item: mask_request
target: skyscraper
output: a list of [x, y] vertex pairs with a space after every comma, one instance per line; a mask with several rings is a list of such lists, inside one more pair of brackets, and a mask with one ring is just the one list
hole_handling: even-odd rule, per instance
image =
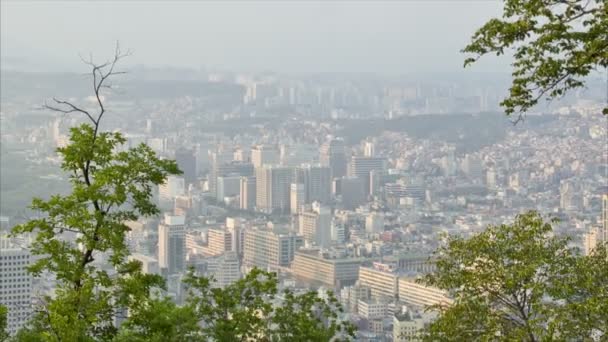
[[300, 233], [307, 241], [315, 243], [318, 246], [325, 247], [329, 247], [331, 243], [331, 213], [329, 209], [321, 206], [318, 202], [314, 202], [311, 210], [307, 210], [299, 214], [299, 225]]
[[8, 308], [7, 327], [9, 334], [13, 334], [27, 322], [32, 312], [31, 300], [32, 284], [32, 277], [27, 269], [30, 263], [30, 252], [11, 243], [11, 240], [0, 237], [0, 304]]
[[227, 230], [218, 228], [216, 229], [210, 229], [208, 232], [208, 247], [206, 250], [207, 255], [215, 256], [220, 255], [228, 251], [233, 251], [232, 241], [233, 243], [232, 234]]
[[306, 196], [304, 184], [298, 183], [292, 183], [290, 187], [290, 210], [291, 214], [295, 214], [299, 213], [302, 207], [306, 201]]
[[196, 159], [192, 150], [183, 148], [179, 148], [175, 153], [175, 159], [179, 169], [183, 172], [183, 176], [185, 180], [186, 184], [190, 184], [196, 182]]
[[469, 154], [467, 154], [464, 159], [462, 163], [462, 169], [465, 174], [472, 180], [476, 182], [481, 182], [483, 174], [483, 167], [481, 159], [479, 157]]
[[274, 269], [281, 267], [289, 266], [294, 257], [294, 252], [302, 246], [304, 242], [302, 237], [292, 233], [288, 234], [282, 234], [267, 230], [257, 229], [249, 229], [244, 231], [243, 258], [243, 262], [246, 267], [257, 267], [263, 269]]
[[338, 178], [346, 175], [347, 171], [347, 159], [345, 147], [343, 139], [333, 139], [328, 142], [322, 145], [320, 151], [320, 159], [321, 165], [329, 167], [331, 171], [331, 178]]
[[240, 177], [240, 187], [239, 191], [240, 195], [240, 209], [248, 210], [252, 210], [255, 208], [256, 200], [256, 179], [253, 175], [248, 177]]
[[293, 168], [273, 166], [263, 166], [256, 169], [256, 208], [261, 211], [270, 213], [275, 210], [285, 211], [290, 209], [289, 201], [290, 199], [290, 187], [293, 177]]
[[230, 175], [235, 176], [235, 175], [242, 176], [252, 176], [254, 173], [254, 168], [251, 163], [234, 161], [217, 164], [212, 165], [212, 169], [209, 175], [209, 190], [212, 195], [216, 197], [217, 195], [217, 179], [218, 177]]
[[158, 260], [160, 268], [165, 270], [169, 274], [174, 274], [184, 270], [186, 253], [185, 242], [185, 217], [165, 214], [164, 221], [158, 228], [159, 241], [158, 248]]
[[251, 153], [251, 159], [254, 166], [256, 168], [267, 165], [274, 165], [279, 164], [279, 151], [275, 148], [270, 146], [264, 145], [259, 145], [252, 148]]
[[169, 175], [163, 184], [159, 185], [159, 201], [162, 207], [172, 207], [176, 196], [180, 196], [185, 194], [186, 190], [184, 177], [179, 176]]
[[294, 182], [303, 184], [305, 191], [305, 203], [310, 203], [317, 201], [325, 204], [329, 203], [331, 196], [331, 171], [329, 167], [317, 165], [304, 164], [296, 169]]
[[347, 209], [353, 209], [364, 203], [365, 199], [365, 194], [364, 183], [362, 179], [357, 177], [345, 177], [340, 180], [340, 193], [342, 198], [342, 202], [343, 206]]
[[364, 184], [365, 195], [370, 195], [370, 171], [376, 171], [380, 175], [385, 173], [386, 167], [386, 159], [378, 157], [366, 157], [356, 156], [352, 158], [350, 166], [350, 176], [357, 177], [363, 180]]

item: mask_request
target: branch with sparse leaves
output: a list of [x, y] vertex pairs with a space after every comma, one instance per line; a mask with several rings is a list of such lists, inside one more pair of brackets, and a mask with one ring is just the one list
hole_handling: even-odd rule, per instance
[[[471, 56], [465, 59], [465, 67], [476, 62], [481, 57], [488, 54], [502, 55], [510, 51], [514, 58], [512, 75], [513, 79], [508, 95], [501, 103], [507, 115], [516, 114], [515, 123], [523, 120], [523, 115], [530, 110], [544, 98], [548, 101], [562, 97], [570, 91], [585, 86], [585, 77], [596, 71], [608, 73], [608, 9], [605, 0], [505, 0], [503, 18], [493, 18], [474, 33], [471, 43], [461, 51]], [[608, 99], [602, 114], [608, 114]]]

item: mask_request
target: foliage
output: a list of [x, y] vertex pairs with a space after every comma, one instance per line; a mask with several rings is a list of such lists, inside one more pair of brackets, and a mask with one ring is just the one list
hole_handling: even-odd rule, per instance
[[[482, 56], [488, 54], [502, 55], [511, 50], [515, 59], [512, 73], [513, 79], [508, 97], [501, 103], [507, 114], [519, 113], [522, 119], [521, 114], [532, 108], [544, 96], [549, 100], [563, 96], [569, 90], [584, 86], [584, 77], [598, 68], [608, 68], [608, 9], [604, 0], [505, 0], [502, 19], [495, 18], [489, 21], [473, 34], [471, 43], [464, 48], [463, 52], [474, 55], [465, 60], [465, 66], [475, 62]], [[603, 114], [608, 114], [608, 107], [603, 110]]]
[[112, 62], [96, 65], [91, 62], [94, 93], [98, 103], [99, 112], [95, 114], [66, 101], [54, 100], [58, 107], [46, 107], [64, 113], [76, 112], [85, 115], [91, 122], [70, 129], [70, 141], [68, 145], [57, 150], [62, 159], [62, 168], [70, 177], [71, 191], [66, 195], [55, 195], [46, 200], [35, 198], [30, 208], [39, 213], [38, 217], [14, 228], [13, 235], [35, 233], [30, 249], [33, 254], [42, 256], [28, 268], [35, 277], [50, 273], [55, 276], [57, 283], [54, 296], [45, 296], [28, 328], [20, 335], [43, 341], [80, 341], [109, 340], [118, 332], [113, 321], [127, 309], [145, 304], [152, 288], [165, 286], [160, 276], [142, 274], [140, 263], [127, 261], [128, 250], [125, 241], [125, 235], [129, 229], [123, 222], [157, 214], [159, 210], [152, 201], [152, 189], [163, 183], [168, 175], [180, 173], [174, 161], [159, 159], [149, 147], [143, 144], [125, 151], [120, 148], [127, 141], [119, 132], [100, 132], [99, 127], [105, 111], [101, 90], [105, 88], [104, 81], [119, 72], [114, 71], [115, 63], [123, 56], [118, 49]]
[[[150, 148], [144, 145], [124, 151], [117, 150], [126, 141], [120, 133], [97, 132], [96, 127], [87, 123], [71, 129], [70, 144], [57, 150], [63, 159], [62, 168], [71, 175], [72, 192], [64, 196], [56, 195], [47, 200], [34, 199], [30, 208], [43, 214], [39, 217], [14, 228], [13, 234], [37, 233], [31, 247], [32, 254], [47, 256], [39, 259], [29, 267], [29, 272], [38, 277], [44, 272], [51, 272], [56, 276], [58, 283], [55, 296], [45, 298], [45, 305], [37, 319], [43, 322], [41, 334], [48, 340], [91, 340], [95, 337], [109, 340], [116, 332], [113, 321], [120, 310], [142, 302], [147, 298], [149, 289], [163, 285], [161, 277], [141, 274], [140, 265], [135, 262], [127, 262], [128, 249], [125, 243], [125, 235], [129, 229], [123, 222], [159, 213], [151, 199], [153, 186], [163, 183], [167, 175], [179, 173], [175, 162], [158, 159]], [[93, 263], [98, 258], [102, 260], [106, 257], [113, 270], [104, 269]], [[74, 241], [65, 238], [69, 233]]]
[[[141, 263], [127, 259], [129, 253], [125, 238], [129, 229], [124, 222], [159, 214], [159, 210], [152, 201], [152, 190], [165, 181], [168, 175], [180, 174], [175, 161], [159, 159], [146, 144], [125, 150], [121, 146], [127, 141], [120, 133], [100, 131], [100, 123], [105, 111], [101, 90], [109, 87], [103, 83], [113, 75], [120, 73], [114, 70], [116, 62], [123, 56], [118, 49], [112, 61], [99, 65], [87, 62], [92, 67], [93, 89], [99, 112], [95, 114], [66, 101], [54, 99], [55, 106], [45, 106], [56, 112], [84, 114], [90, 122], [70, 129], [70, 144], [57, 150], [62, 158], [62, 168], [70, 177], [71, 191], [65, 195], [53, 195], [47, 200], [35, 198], [30, 208], [39, 213], [38, 217], [15, 227], [12, 234], [34, 234], [30, 252], [40, 257], [28, 269], [35, 277], [53, 275], [57, 282], [53, 296], [44, 296], [27, 326], [13, 338], [18, 341], [229, 341], [256, 339], [269, 341], [286, 340], [336, 340], [353, 336], [354, 330], [350, 324], [338, 320], [339, 305], [331, 293], [327, 299], [321, 299], [313, 291], [299, 296], [286, 291], [281, 306], [275, 274], [254, 270], [244, 278], [225, 288], [215, 288], [209, 279], [190, 273], [186, 280], [191, 294], [186, 305], [178, 306], [162, 294], [165, 284], [160, 276], [142, 273]], [[0, 310], [0, 330], [5, 321]], [[122, 319], [123, 323], [118, 325], [116, 319]]]
[[0, 342], [4, 341], [8, 338], [7, 323], [8, 310], [6, 306], [0, 305]]
[[[338, 313], [342, 311], [335, 297], [330, 293], [327, 299], [322, 299], [314, 291], [297, 295], [289, 291], [278, 292], [276, 274], [254, 269], [242, 279], [223, 288], [213, 287], [210, 279], [196, 276], [192, 271], [184, 282], [188, 285], [190, 294], [186, 305], [179, 307], [165, 300], [156, 301], [148, 311], [150, 318], [157, 320], [160, 324], [149, 324], [150, 320], [128, 319], [123, 326], [127, 329], [123, 334], [124, 341], [155, 340], [222, 341], [330, 341], [347, 340], [354, 337], [354, 328], [350, 323], [338, 320]], [[135, 317], [147, 317], [145, 313]]]
[[436, 306], [431, 308], [440, 311], [440, 317], [431, 324], [424, 333], [424, 339], [430, 341], [444, 340], [449, 341], [475, 340], [536, 341], [563, 340], [569, 338], [587, 338], [601, 332], [605, 333], [608, 326], [608, 261], [605, 248], [598, 248], [594, 254], [587, 257], [579, 256], [576, 251], [568, 247], [566, 239], [551, 236], [552, 228], [537, 212], [531, 211], [517, 216], [514, 223], [488, 227], [485, 231], [467, 240], [460, 237], [449, 237], [446, 244], [437, 250], [437, 271], [423, 279], [424, 284], [451, 291], [455, 302], [450, 306]]

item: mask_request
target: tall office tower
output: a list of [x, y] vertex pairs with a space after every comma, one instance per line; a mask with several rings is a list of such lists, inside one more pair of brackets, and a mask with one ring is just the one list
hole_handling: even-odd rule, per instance
[[340, 193], [342, 198], [342, 202], [343, 206], [347, 209], [354, 209], [359, 206], [365, 202], [365, 186], [364, 182], [361, 178], [355, 177], [345, 177], [340, 180]]
[[331, 196], [331, 172], [329, 167], [317, 165], [305, 164], [295, 169], [295, 177], [294, 182], [304, 184], [305, 192], [305, 203], [310, 203], [317, 201], [326, 204], [330, 202]]
[[304, 245], [304, 239], [300, 236], [291, 233], [287, 234], [280, 234], [269, 230], [253, 229], [249, 229], [244, 231], [243, 256], [243, 265], [249, 267], [255, 267], [272, 270], [281, 267], [289, 266], [294, 257], [294, 252]]
[[213, 278], [212, 287], [218, 287], [223, 288], [235, 282], [241, 278], [240, 265], [238, 257], [236, 253], [231, 251], [228, 251], [223, 254], [209, 260], [207, 264], [207, 276], [212, 276]]
[[289, 201], [290, 199], [290, 187], [293, 177], [293, 168], [273, 166], [263, 166], [255, 169], [256, 177], [256, 209], [265, 212], [270, 213], [275, 210], [285, 211], [290, 209]]
[[219, 150], [215, 151], [208, 151], [210, 164], [208, 178], [209, 186], [209, 190], [211, 194], [215, 195], [216, 191], [216, 177], [222, 174], [218, 174], [219, 169], [222, 165], [229, 164], [234, 161], [233, 158], [233, 152], [226, 150]]
[[8, 309], [7, 324], [8, 334], [15, 334], [28, 320], [32, 313], [31, 299], [32, 285], [32, 276], [28, 273], [27, 268], [30, 263], [30, 253], [27, 249], [21, 248], [15, 245], [8, 239], [0, 237], [0, 305], [4, 306]]
[[299, 225], [300, 233], [308, 242], [314, 242], [317, 246], [328, 247], [331, 245], [331, 211], [327, 208], [321, 206], [320, 203], [316, 202], [312, 206], [312, 210], [302, 212], [299, 216]]
[[195, 156], [192, 150], [182, 148], [175, 151], [175, 159], [179, 169], [183, 172], [183, 176], [186, 184], [193, 184], [196, 180], [196, 166], [197, 164]]
[[363, 152], [365, 157], [375, 157], [375, 144], [371, 141], [364, 141], [363, 144]]
[[331, 235], [332, 241], [334, 241], [339, 244], [345, 243], [346, 239], [346, 228], [344, 224], [339, 222], [334, 221], [332, 222], [331, 231]]
[[252, 210], [255, 208], [256, 200], [256, 179], [253, 175], [248, 177], [240, 177], [240, 187], [239, 191], [240, 195], [240, 209], [248, 210]]
[[585, 256], [590, 255], [597, 245], [598, 239], [598, 231], [601, 230], [596, 228], [592, 228], [585, 232], [582, 237], [583, 253]]
[[159, 241], [158, 250], [159, 267], [163, 270], [164, 269], [169, 274], [174, 274], [184, 270], [186, 253], [185, 242], [185, 217], [165, 214], [164, 221], [158, 228]]
[[227, 197], [231, 197], [236, 196], [240, 194], [240, 181], [242, 176], [238, 174], [230, 174], [226, 175], [217, 177], [217, 181], [216, 200], [221, 203]]
[[230, 233], [231, 237], [231, 251], [236, 252], [239, 257], [242, 256], [243, 249], [244, 233], [245, 229], [244, 228], [244, 224], [245, 220], [241, 218], [226, 217], [226, 230]]
[[377, 170], [371, 170], [369, 174], [369, 194], [372, 196], [378, 194], [381, 188], [381, 182], [382, 174]]
[[217, 196], [217, 178], [223, 176], [231, 175], [248, 176], [252, 176], [254, 173], [254, 166], [250, 163], [234, 161], [224, 163], [212, 165], [212, 168], [209, 175], [209, 191], [213, 196]]
[[207, 255], [215, 256], [223, 254], [225, 252], [233, 250], [232, 245], [232, 234], [227, 230], [220, 228], [215, 229], [209, 229], [208, 234], [208, 247], [206, 250]]
[[264, 145], [259, 145], [253, 147], [251, 151], [251, 159], [253, 164], [255, 168], [261, 167], [267, 165], [274, 165], [279, 164], [279, 151], [275, 148], [270, 146]]
[[453, 176], [456, 172], [457, 166], [456, 168], [456, 163], [453, 151], [449, 151], [447, 155], [442, 157], [440, 161], [440, 166], [442, 170], [444, 176]]
[[375, 171], [379, 174], [384, 174], [386, 169], [386, 164], [387, 162], [385, 158], [369, 157], [353, 156], [350, 166], [350, 176], [359, 178], [363, 180], [365, 193], [366, 196], [370, 194], [370, 172]]
[[300, 165], [304, 163], [312, 163], [318, 161], [319, 155], [319, 150], [317, 146], [310, 144], [295, 144], [290, 146], [282, 145], [280, 150], [281, 152], [281, 165], [295, 167]]
[[251, 154], [249, 149], [245, 149], [240, 147], [234, 151], [233, 156], [233, 161], [250, 162], [251, 160]]
[[183, 177], [170, 175], [167, 178], [164, 184], [159, 185], [159, 199], [161, 206], [167, 207], [165, 206], [173, 207], [174, 200], [176, 196], [180, 196], [186, 193], [185, 181]]
[[570, 211], [576, 210], [575, 203], [573, 200], [575, 194], [575, 190], [573, 184], [566, 182], [562, 181], [559, 188], [560, 192], [560, 205], [561, 209], [565, 210]]
[[291, 214], [295, 214], [299, 213], [302, 207], [306, 202], [306, 194], [304, 184], [298, 183], [292, 183], [290, 187], [290, 210]]
[[472, 180], [478, 182], [482, 182], [483, 170], [482, 162], [480, 158], [470, 154], [467, 154], [464, 159], [462, 163], [462, 169], [465, 174]]
[[321, 165], [329, 167], [331, 171], [331, 178], [337, 178], [345, 176], [347, 172], [347, 160], [346, 151], [343, 139], [332, 139], [332, 140], [322, 145], [320, 151], [320, 159]]
[[497, 176], [496, 169], [492, 167], [491, 167], [486, 170], [486, 175], [485, 180], [486, 178], [486, 184], [487, 188], [491, 189], [495, 189], [497, 184]]

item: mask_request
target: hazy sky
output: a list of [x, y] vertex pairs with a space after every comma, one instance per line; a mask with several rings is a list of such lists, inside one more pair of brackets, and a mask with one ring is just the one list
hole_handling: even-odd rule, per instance
[[[213, 2], [207, 1], [171, 2], [149, 1], [117, 2], [104, 1], [86, 2], [33, 2], [1, 1], [1, 47], [3, 57], [23, 57], [36, 65], [45, 60], [65, 68], [79, 63], [78, 54], [91, 52], [100, 57], [111, 54], [115, 40], [134, 51], [129, 63], [153, 65], [207, 66], [239, 70], [260, 70], [310, 72], [372, 72], [455, 71], [461, 69], [463, 57], [459, 52], [475, 29], [488, 19], [500, 15], [501, 1], [474, 1], [413, 1], [404, 0], [387, 2], [369, 1], [306, 1], [264, 2], [242, 1]], [[473, 70], [482, 71], [504, 71], [508, 60], [490, 57]]]

